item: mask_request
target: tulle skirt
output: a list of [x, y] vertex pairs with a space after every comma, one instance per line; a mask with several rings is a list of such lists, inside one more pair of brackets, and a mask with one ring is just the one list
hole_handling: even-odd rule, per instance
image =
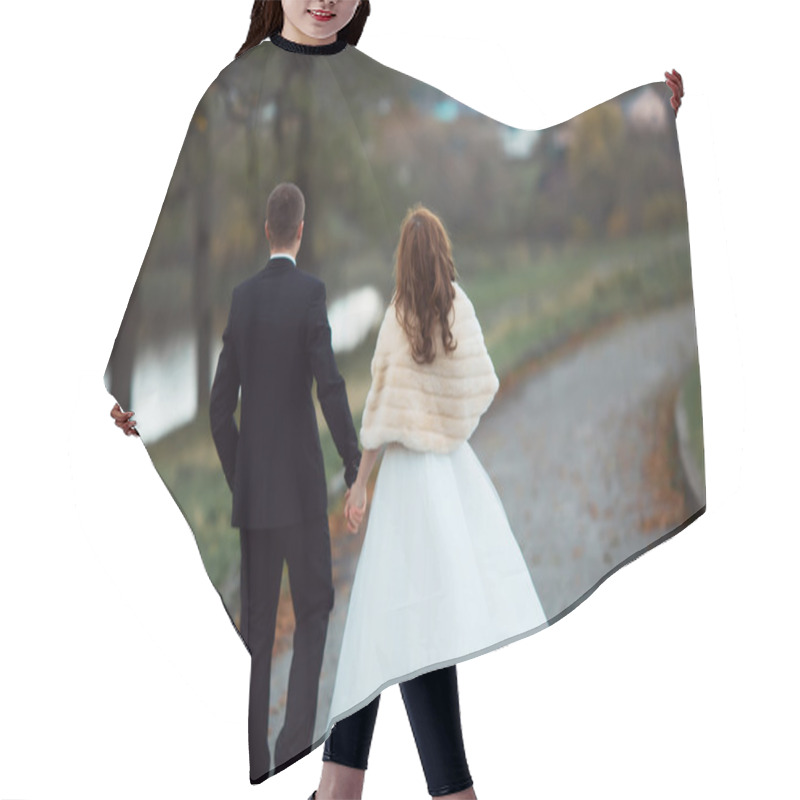
[[366, 532], [352, 587], [328, 721], [345, 716], [383, 687], [494, 647], [545, 624], [546, 616], [496, 489], [467, 441], [448, 454], [413, 451], [394, 443], [385, 448], [371, 503]]

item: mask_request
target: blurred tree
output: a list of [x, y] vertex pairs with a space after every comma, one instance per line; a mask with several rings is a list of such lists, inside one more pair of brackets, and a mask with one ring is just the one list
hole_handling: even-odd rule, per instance
[[574, 213], [581, 215], [590, 224], [593, 235], [600, 236], [605, 234], [609, 218], [619, 202], [619, 174], [623, 165], [622, 158], [625, 141], [625, 120], [618, 102], [608, 101], [585, 112], [571, 121], [571, 134], [567, 147], [566, 155]]
[[571, 226], [569, 202], [570, 198], [569, 179], [567, 169], [565, 125], [558, 125], [543, 130], [532, 153], [531, 160], [536, 169], [538, 176], [534, 185], [531, 216], [528, 222], [530, 234], [536, 241], [563, 241], [571, 234]]
[[209, 244], [211, 239], [212, 211], [211, 199], [213, 188], [214, 160], [212, 156], [211, 104], [215, 101], [215, 91], [206, 94], [199, 103], [192, 121], [193, 134], [189, 143], [188, 181], [193, 188], [192, 199], [194, 206], [194, 245], [192, 257], [193, 287], [193, 302], [192, 315], [196, 340], [196, 394], [198, 406], [202, 408], [207, 406], [210, 394], [211, 308], [209, 265]]

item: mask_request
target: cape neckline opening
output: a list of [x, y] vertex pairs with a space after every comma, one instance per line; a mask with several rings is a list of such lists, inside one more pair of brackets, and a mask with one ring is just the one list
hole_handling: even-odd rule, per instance
[[335, 41], [328, 44], [320, 45], [313, 45], [301, 44], [290, 40], [284, 37], [277, 31], [268, 39], [276, 46], [287, 51], [297, 53], [317, 55], [325, 55], [338, 53], [345, 49], [348, 45], [346, 39], [340, 38]]

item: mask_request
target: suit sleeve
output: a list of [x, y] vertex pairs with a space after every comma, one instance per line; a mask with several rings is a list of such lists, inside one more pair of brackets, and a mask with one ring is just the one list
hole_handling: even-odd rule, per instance
[[229, 487], [233, 490], [239, 433], [234, 416], [238, 403], [240, 384], [240, 375], [236, 351], [233, 324], [236, 303], [234, 294], [227, 324], [223, 333], [222, 348], [218, 361], [210, 396], [209, 412], [212, 436]]
[[345, 381], [337, 367], [331, 343], [331, 331], [327, 314], [325, 286], [321, 282], [315, 290], [307, 315], [307, 349], [313, 374], [317, 384], [317, 396], [338, 452], [344, 464], [346, 485], [350, 487], [357, 476], [361, 455], [358, 446], [358, 440], [347, 397]]

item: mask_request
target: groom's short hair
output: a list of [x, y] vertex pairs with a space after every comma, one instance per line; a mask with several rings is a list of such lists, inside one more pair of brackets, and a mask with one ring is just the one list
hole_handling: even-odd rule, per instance
[[294, 183], [284, 182], [277, 185], [268, 197], [267, 206], [266, 220], [270, 235], [270, 242], [273, 247], [287, 247], [293, 244], [299, 226], [304, 217], [305, 207], [305, 200], [302, 192]]

